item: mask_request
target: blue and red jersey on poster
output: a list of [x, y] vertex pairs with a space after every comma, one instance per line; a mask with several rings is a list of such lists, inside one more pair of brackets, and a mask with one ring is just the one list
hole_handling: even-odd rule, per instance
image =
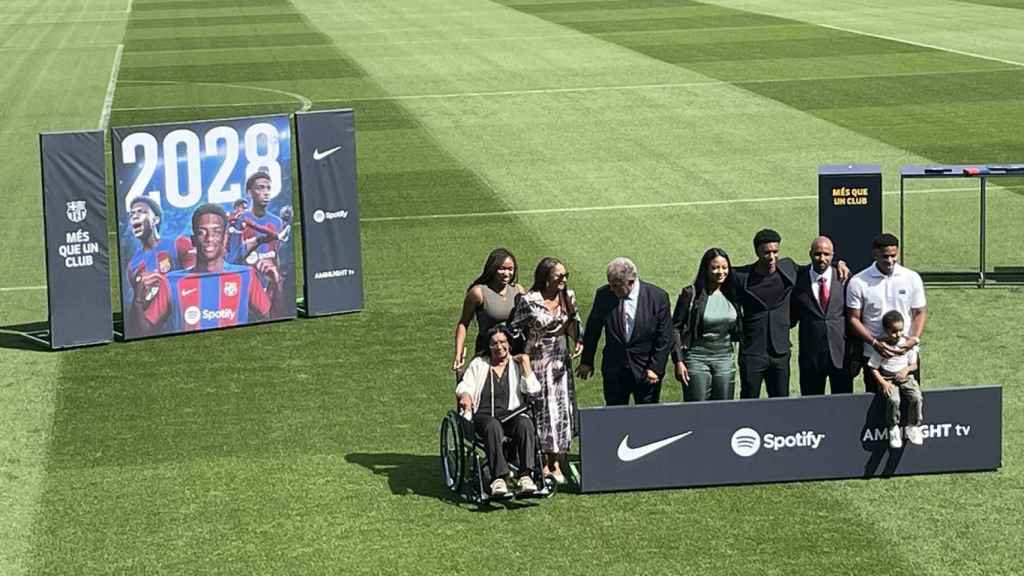
[[224, 264], [221, 272], [195, 272], [188, 270], [172, 272], [161, 279], [159, 291], [145, 312], [147, 320], [157, 326], [168, 313], [173, 332], [199, 331], [248, 323], [249, 310], [253, 310], [262, 316], [269, 317], [272, 303], [270, 297], [257, 278], [255, 271], [251, 267]]
[[[268, 259], [277, 259], [277, 251], [280, 243], [277, 239], [258, 245], [251, 253], [245, 254], [245, 242], [250, 239], [266, 236], [268, 231], [274, 234], [280, 233], [284, 227], [284, 222], [280, 217], [269, 212], [258, 218], [250, 210], [246, 210], [231, 227], [242, 230], [240, 234], [232, 234], [229, 242], [228, 253], [228, 260], [236, 264], [244, 264], [255, 265], [259, 260]], [[256, 227], [248, 225], [251, 223], [256, 225]]]
[[[164, 275], [181, 268], [176, 242], [167, 238], [162, 238], [151, 250], [140, 246], [131, 258], [128, 265], [127, 272], [129, 278], [133, 279], [141, 274], [156, 272]], [[131, 281], [127, 285], [128, 291], [127, 301], [131, 301], [134, 296]]]

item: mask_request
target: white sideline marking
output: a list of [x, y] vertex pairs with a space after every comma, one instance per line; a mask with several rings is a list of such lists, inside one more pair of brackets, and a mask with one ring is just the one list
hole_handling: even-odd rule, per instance
[[128, 0], [128, 3], [126, 8], [125, 11], [126, 14], [130, 14], [132, 12], [133, 4], [133, 0]]
[[[541, 215], [557, 213], [570, 213], [618, 210], [635, 210], [663, 208], [757, 203], [802, 200], [816, 200], [818, 195], [804, 195], [802, 196], [784, 196], [760, 198], [673, 202], [623, 205], [616, 205], [543, 209], [516, 210], [470, 213], [438, 214], [360, 218], [360, 222], [386, 222], [489, 217], [528, 215]], [[953, 187], [922, 190], [907, 190], [905, 195], [923, 195], [941, 193], [978, 191], [978, 187]], [[47, 286], [21, 286], [19, 287], [0, 287], [0, 292], [7, 292], [37, 290], [45, 290]], [[898, 190], [883, 191], [883, 195], [898, 195]], [[115, 237], [117, 232], [109, 232], [109, 237]], [[1000, 189], [990, 187], [989, 192]], [[1004, 190], [1019, 187], [1005, 187]]]
[[[287, 96], [298, 101], [301, 105], [301, 111], [308, 111], [313, 105], [312, 100], [301, 94], [271, 88], [256, 86], [236, 84], [212, 82], [199, 82], [164, 80], [127, 80], [122, 83], [129, 84], [164, 84], [226, 87], [272, 93]], [[119, 110], [142, 110], [146, 108], [119, 108]], [[181, 106], [177, 108], [190, 108], [199, 106]]]
[[872, 37], [890, 41], [946, 52], [969, 57], [1008, 64], [1018, 67], [1024, 67], [1024, 63], [1007, 59], [959, 50], [951, 48], [884, 35], [867, 32], [849, 28], [826, 24], [815, 24], [818, 26], [854, 34]]
[[[794, 81], [837, 80], [848, 80], [895, 77], [907, 77], [933, 75], [936, 71], [916, 71], [895, 73], [781, 78], [730, 81], [720, 80], [697, 81], [693, 82], [598, 86], [584, 87], [547, 88], [516, 90], [444, 93], [384, 96], [358, 97], [320, 100], [321, 103], [435, 99], [554, 94], [559, 93], [578, 93], [676, 88], [692, 88], [709, 86], [763, 84]], [[270, 102], [181, 105], [173, 105], [115, 108], [119, 111], [145, 111], [175, 109], [227, 108], [258, 105], [281, 105], [289, 102]], [[944, 72], [944, 74], [957, 73], [971, 74], [998, 71], [1020, 71], [1020, 67], [988, 68], [981, 70], [967, 70]], [[165, 81], [134, 81], [140, 83]]]
[[[723, 205], [805, 200], [816, 200], [818, 195], [803, 195], [801, 196], [785, 196], [733, 199], [684, 201], [657, 203], [616, 205], [568, 207], [543, 209], [514, 210], [470, 213], [458, 213], [359, 218], [361, 222], [386, 222], [489, 217], [591, 212], [619, 210], [644, 210], [649, 209]], [[937, 188], [925, 190], [906, 190], [905, 195], [922, 195], [940, 193], [977, 191], [979, 187], [956, 187], [954, 188]], [[899, 190], [883, 191], [883, 195], [899, 195]]]
[[44, 285], [40, 286], [26, 286], [4, 287], [0, 287], [0, 292], [11, 292], [22, 291], [41, 290], [45, 290], [47, 287]]
[[108, 126], [114, 98], [119, 70], [122, 58], [124, 46], [123, 44], [118, 44], [115, 53], [114, 60], [100, 117], [99, 124], [99, 129], [105, 130]]

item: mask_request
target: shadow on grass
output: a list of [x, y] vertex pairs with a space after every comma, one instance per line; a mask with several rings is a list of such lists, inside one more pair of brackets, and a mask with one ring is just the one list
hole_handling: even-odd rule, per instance
[[42, 351], [46, 352], [51, 350], [49, 340], [49, 324], [45, 321], [40, 321], [0, 327], [0, 348], [33, 351]]
[[387, 477], [391, 493], [397, 495], [414, 495], [428, 497], [457, 504], [467, 504], [473, 507], [467, 509], [478, 512], [489, 512], [504, 509], [530, 508], [537, 505], [536, 501], [511, 499], [483, 503], [478, 505], [465, 501], [446, 487], [442, 481], [439, 457], [434, 455], [388, 453], [352, 453], [345, 455], [346, 462], [359, 465], [378, 475]]

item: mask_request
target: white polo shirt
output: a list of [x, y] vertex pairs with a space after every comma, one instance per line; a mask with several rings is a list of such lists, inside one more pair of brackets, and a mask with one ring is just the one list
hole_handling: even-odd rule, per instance
[[[861, 310], [861, 320], [869, 332], [877, 339], [882, 335], [882, 316], [890, 310], [897, 310], [903, 315], [904, 321], [903, 336], [909, 338], [912, 316], [911, 310], [926, 307], [926, 301], [923, 282], [917, 273], [896, 263], [891, 276], [883, 275], [874, 263], [850, 279], [847, 289], [846, 307]], [[864, 342], [864, 355], [869, 357], [873, 349], [869, 343]]]

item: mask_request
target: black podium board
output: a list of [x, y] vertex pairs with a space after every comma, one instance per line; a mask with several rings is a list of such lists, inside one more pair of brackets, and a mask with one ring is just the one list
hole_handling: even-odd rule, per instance
[[873, 261], [871, 249], [872, 239], [882, 232], [882, 180], [880, 165], [843, 164], [839, 165], [824, 165], [819, 168], [819, 197], [818, 201], [819, 233], [833, 239], [836, 260], [844, 260], [851, 271], [855, 273], [871, 265]]

